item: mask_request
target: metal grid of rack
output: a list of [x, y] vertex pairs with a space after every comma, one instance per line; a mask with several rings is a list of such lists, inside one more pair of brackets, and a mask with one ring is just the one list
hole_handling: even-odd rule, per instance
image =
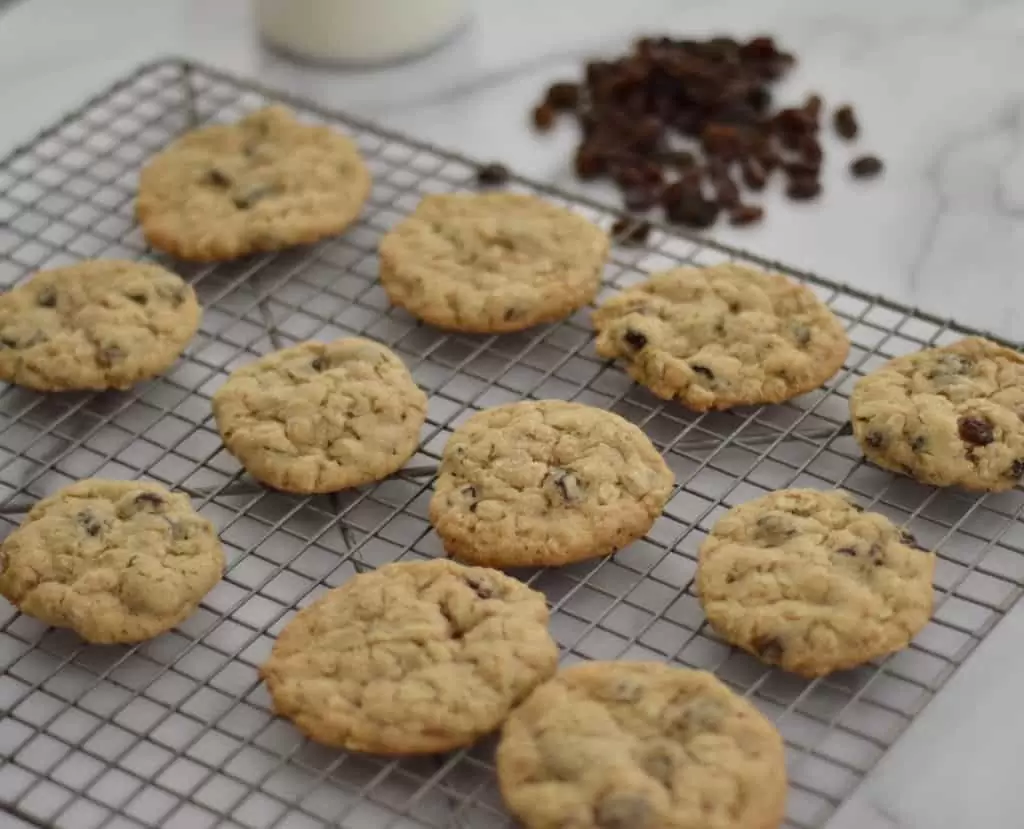
[[[853, 346], [846, 367], [822, 389], [786, 404], [699, 415], [652, 397], [594, 351], [586, 313], [517, 335], [471, 336], [439, 332], [390, 307], [376, 279], [376, 239], [426, 193], [473, 187], [474, 162], [182, 60], [166, 60], [141, 68], [0, 161], [0, 285], [11, 285], [35, 270], [90, 257], [150, 257], [131, 215], [136, 175], [147, 156], [199, 122], [231, 120], [269, 100], [285, 100], [310, 120], [336, 125], [356, 138], [375, 175], [375, 187], [361, 220], [342, 236], [311, 247], [212, 266], [169, 264], [193, 283], [206, 310], [200, 331], [181, 361], [165, 376], [122, 393], [42, 395], [6, 386], [0, 392], [0, 534], [6, 535], [32, 501], [76, 479], [92, 476], [153, 479], [186, 491], [219, 529], [230, 561], [225, 576], [194, 615], [173, 632], [134, 647], [93, 646], [0, 606], [0, 810], [30, 826], [82, 828], [333, 827], [509, 827], [494, 781], [491, 741], [445, 756], [400, 760], [349, 754], [309, 743], [272, 714], [256, 670], [292, 612], [355, 573], [396, 560], [443, 555], [426, 517], [433, 471], [450, 430], [478, 409], [525, 398], [565, 398], [613, 410], [643, 427], [677, 475], [676, 491], [648, 536], [612, 557], [562, 568], [515, 573], [547, 595], [564, 664], [583, 659], [653, 659], [712, 670], [773, 718], [786, 739], [791, 783], [787, 827], [819, 828], [1020, 594], [1024, 579], [1024, 497], [1021, 490], [980, 497], [918, 485], [865, 464], [847, 430], [847, 396], [855, 379], [890, 357], [958, 338], [966, 329], [810, 275], [778, 268], [810, 283], [846, 323]], [[879, 664], [809, 682], [767, 668], [726, 646], [708, 630], [692, 587], [696, 550], [711, 525], [728, 507], [782, 486], [842, 487], [904, 525], [938, 553], [935, 617], [910, 648]], [[401, 355], [431, 399], [420, 452], [403, 472], [377, 485], [328, 497], [299, 497], [269, 492], [251, 483], [221, 446], [210, 412], [210, 395], [234, 368], [285, 344], [354, 334], [374, 337]], [[658, 228], [642, 248], [614, 247], [605, 291], [636, 283], [652, 270], [685, 263], [708, 264], [732, 259], [767, 264], [750, 255]], [[605, 208], [517, 179], [511, 187], [544, 194], [608, 227], [616, 216]]]

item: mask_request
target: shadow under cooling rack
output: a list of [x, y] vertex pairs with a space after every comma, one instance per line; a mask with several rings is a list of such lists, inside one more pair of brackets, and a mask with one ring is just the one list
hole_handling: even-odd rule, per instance
[[[476, 163], [206, 68], [173, 60], [148, 65], [94, 98], [0, 162], [0, 284], [10, 286], [35, 270], [90, 257], [153, 257], [133, 221], [137, 171], [149, 156], [196, 123], [232, 120], [272, 99], [288, 101], [303, 117], [345, 129], [357, 141], [375, 176], [373, 193], [360, 221], [342, 236], [310, 247], [213, 266], [167, 263], [193, 283], [205, 308], [201, 331], [169, 374], [123, 393], [42, 395], [7, 386], [0, 389], [0, 527], [5, 535], [30, 503], [71, 481], [90, 476], [154, 479], [187, 490], [220, 531], [230, 562], [225, 576], [196, 614], [174, 631], [136, 647], [93, 647], [4, 607], [0, 613], [0, 808], [36, 827], [208, 827], [510, 827], [495, 786], [491, 741], [445, 756], [397, 760], [344, 753], [314, 745], [272, 715], [256, 669], [293, 611], [356, 573], [388, 562], [443, 555], [426, 517], [433, 471], [451, 429], [480, 408], [526, 398], [568, 398], [617, 412], [645, 429], [677, 475], [676, 491], [648, 536], [612, 557], [557, 569], [515, 573], [547, 595], [564, 664], [584, 659], [655, 659], [712, 670], [774, 719], [786, 739], [791, 786], [787, 827], [817, 829], [830, 815], [1017, 598], [1024, 582], [1024, 500], [1020, 491], [977, 497], [925, 487], [865, 464], [847, 430], [847, 397], [855, 379], [890, 357], [959, 338], [966, 328], [712, 243], [657, 228], [644, 248], [615, 247], [606, 274], [606, 294], [668, 266], [738, 260], [773, 266], [809, 283], [843, 320], [854, 344], [845, 368], [822, 389], [783, 405], [698, 415], [655, 399], [595, 353], [586, 313], [514, 336], [471, 336], [439, 332], [390, 307], [377, 281], [376, 241], [425, 194], [473, 187]], [[935, 617], [910, 648], [880, 664], [810, 682], [769, 669], [722, 644], [707, 628], [692, 586], [697, 546], [724, 509], [774, 489], [790, 485], [843, 489], [904, 525], [938, 553]], [[376, 485], [327, 497], [292, 497], [255, 487], [223, 450], [210, 414], [210, 397], [232, 369], [284, 344], [356, 334], [372, 337], [400, 354], [431, 398], [420, 451], [405, 471]], [[517, 178], [512, 189], [542, 193], [608, 228], [616, 216], [602, 207]]]

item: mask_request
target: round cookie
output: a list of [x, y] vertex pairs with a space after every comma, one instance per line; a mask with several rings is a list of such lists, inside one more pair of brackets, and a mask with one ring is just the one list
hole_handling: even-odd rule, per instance
[[783, 741], [774, 726], [749, 702], [735, 694], [710, 674], [651, 662], [596, 662], [570, 666], [536, 689], [505, 723], [497, 751], [497, 773], [504, 802], [529, 829], [777, 829], [783, 819], [787, 790]]
[[276, 489], [298, 493], [328, 493], [382, 479], [401, 468], [418, 448], [421, 428], [425, 420], [427, 400], [400, 359], [383, 345], [361, 338], [343, 338], [330, 343], [308, 342], [271, 353], [233, 372], [213, 397], [213, 412], [226, 447], [255, 478]]
[[234, 124], [203, 127], [187, 133], [156, 155], [141, 172], [135, 212], [149, 243], [180, 258], [201, 261], [222, 260], [311, 242], [342, 232], [358, 215], [372, 187], [369, 173], [353, 140], [327, 127], [301, 123], [283, 106], [271, 106], [253, 113]]
[[781, 402], [820, 387], [842, 366], [850, 345], [840, 320], [806, 287], [781, 276], [734, 264], [725, 264], [706, 268], [687, 267], [661, 272], [609, 299], [592, 314], [597, 333], [596, 350], [604, 357], [622, 359], [630, 376], [662, 399], [676, 399], [695, 411], [720, 410], [739, 405]]
[[504, 405], [475, 414], [454, 432], [445, 447], [430, 507], [430, 518], [450, 556], [476, 564], [500, 567], [558, 565], [612, 553], [645, 534], [660, 514], [673, 487], [674, 476], [659, 453], [639, 428], [615, 414], [576, 403], [551, 400]]
[[842, 493], [795, 489], [778, 491], [731, 509], [718, 521], [700, 549], [695, 586], [712, 628], [723, 638], [766, 662], [809, 678], [856, 666], [904, 648], [927, 623], [932, 613], [934, 554], [919, 548], [913, 538], [880, 514], [863, 512]]
[[54, 626], [70, 628], [87, 641], [94, 643], [131, 643], [153, 638], [187, 618], [222, 575], [225, 557], [213, 525], [194, 511], [188, 497], [150, 482], [89, 479], [75, 483], [36, 503], [23, 522], [0, 544], [0, 593], [23, 612]]
[[980, 491], [999, 491], [1013, 488], [1024, 471], [1024, 355], [981, 338], [968, 338], [945, 347], [932, 348], [894, 359], [857, 382], [849, 401], [853, 433], [866, 457], [880, 466], [937, 486], [957, 486]]
[[556, 670], [558, 650], [547, 629], [548, 612], [544, 596], [516, 580], [494, 570], [466, 567], [447, 560], [391, 564], [357, 576], [327, 593], [297, 615], [278, 636], [271, 655], [261, 669], [277, 714], [291, 719], [302, 732], [315, 741], [352, 750], [386, 754], [436, 753], [467, 745], [497, 728], [516, 704]]
[[92, 260], [36, 273], [24, 283], [0, 295], [0, 380], [43, 391], [126, 389], [136, 383], [161, 374], [173, 364], [198, 328], [201, 312], [193, 289], [175, 274], [153, 264], [120, 260]]
[[420, 202], [413, 214], [388, 232], [380, 242], [380, 279], [392, 303], [423, 320], [444, 329], [476, 333], [496, 333], [516, 331], [563, 318], [592, 300], [598, 291], [609, 246], [608, 237], [601, 229], [574, 212], [526, 194], [498, 193], [429, 195]]

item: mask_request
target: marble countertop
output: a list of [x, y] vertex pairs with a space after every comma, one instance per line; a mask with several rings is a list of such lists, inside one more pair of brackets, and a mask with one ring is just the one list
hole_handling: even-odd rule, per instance
[[[767, 196], [768, 219], [756, 229], [717, 229], [718, 239], [1018, 340], [1024, 338], [1024, 280], [1016, 279], [1024, 251], [1024, 17], [1014, 0], [638, 0], [628, 3], [605, 0], [478, 0], [475, 21], [456, 41], [416, 63], [372, 70], [342, 71], [297, 67], [262, 50], [253, 37], [247, 0], [89, 0], [24, 0], [0, 16], [0, 153], [138, 64], [169, 53], [190, 56], [479, 157], [497, 158], [536, 178], [575, 188], [567, 166], [573, 137], [569, 129], [540, 139], [527, 128], [526, 113], [542, 88], [553, 79], [574, 76], [585, 56], [617, 52], [637, 32], [774, 34], [801, 59], [781, 94], [798, 101], [810, 90], [857, 105], [863, 129], [862, 148], [878, 153], [888, 164], [883, 180], [863, 185], [850, 184], [839, 152], [826, 161], [824, 198], [811, 206], [788, 203], [777, 193]], [[1016, 782], [1016, 757], [1024, 732], [1015, 707], [1024, 694], [1024, 661], [1018, 657], [1024, 614], [1018, 605], [984, 642], [829, 824], [829, 829], [958, 829], [971, 823], [991, 829], [1023, 825], [1024, 789]]]

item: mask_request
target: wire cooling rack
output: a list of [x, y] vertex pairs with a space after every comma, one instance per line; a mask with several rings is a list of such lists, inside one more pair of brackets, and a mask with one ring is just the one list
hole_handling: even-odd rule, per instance
[[[136, 647], [93, 646], [0, 606], [0, 808], [12, 824], [79, 829], [246, 827], [266, 829], [511, 826], [495, 788], [491, 741], [447, 756], [394, 760], [339, 752], [303, 740], [287, 722], [273, 718], [256, 670], [295, 609], [365, 568], [444, 553], [426, 518], [432, 474], [450, 431], [476, 410], [523, 398], [566, 398], [612, 410], [643, 426], [677, 475], [676, 491], [648, 536], [611, 558], [550, 570], [515, 573], [546, 594], [564, 663], [585, 659], [652, 659], [712, 670], [772, 717], [786, 738], [791, 785], [787, 826], [818, 829], [1016, 599], [1024, 582], [1022, 491], [979, 497], [922, 486], [865, 464], [847, 431], [847, 396], [855, 379], [890, 357], [958, 338], [966, 329], [879, 298], [780, 267], [811, 284], [845, 322], [854, 345], [845, 368], [822, 389], [784, 405], [698, 415], [652, 397], [594, 352], [586, 313], [516, 335], [470, 336], [439, 332], [390, 307], [376, 279], [377, 238], [427, 193], [473, 187], [474, 162], [193, 64], [170, 59], [141, 68], [0, 161], [0, 284], [11, 285], [35, 270], [88, 257], [150, 257], [131, 214], [137, 171], [146, 158], [196, 122], [232, 120], [271, 99], [286, 100], [308, 119], [336, 125], [356, 138], [375, 175], [375, 187], [361, 220], [344, 235], [315, 246], [213, 266], [170, 265], [192, 281], [206, 310], [200, 331], [181, 361], [166, 376], [122, 393], [43, 395], [12, 387], [0, 390], [0, 520], [5, 535], [31, 502], [77, 479], [93, 476], [154, 479], [192, 493], [197, 507], [218, 525], [230, 561], [224, 579], [180, 628]], [[692, 586], [696, 551], [709, 528], [727, 507], [784, 486], [843, 487], [938, 550], [935, 617], [910, 648], [883, 663], [809, 682], [770, 669], [720, 643], [707, 628]], [[266, 491], [249, 481], [222, 447], [210, 414], [210, 396], [232, 369], [282, 345], [353, 334], [370, 336], [399, 352], [431, 399], [420, 451], [403, 473], [374, 486], [329, 497], [295, 497]], [[650, 271], [685, 263], [707, 264], [733, 259], [767, 264], [745, 254], [658, 228], [643, 248], [614, 247], [605, 291], [636, 283]], [[598, 206], [516, 179], [512, 188], [542, 193], [608, 227], [615, 216]]]

